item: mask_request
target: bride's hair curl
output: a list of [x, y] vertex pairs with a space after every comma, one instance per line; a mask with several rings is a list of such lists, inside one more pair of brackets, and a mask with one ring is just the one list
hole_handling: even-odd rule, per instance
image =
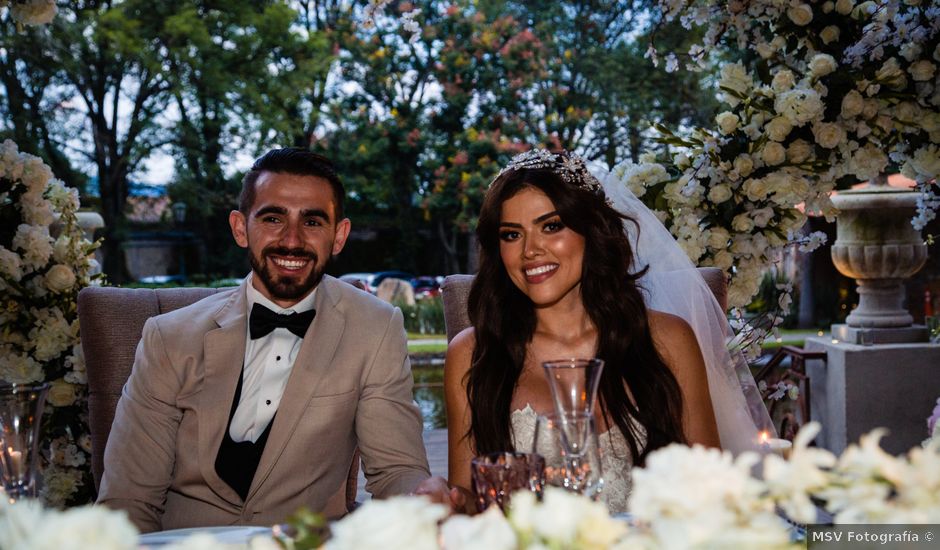
[[[502, 171], [489, 188], [482, 207], [476, 232], [479, 243], [479, 269], [469, 293], [468, 310], [476, 341], [466, 386], [471, 415], [470, 437], [476, 453], [481, 454], [512, 449], [510, 405], [536, 325], [533, 303], [511, 280], [500, 257], [499, 229], [502, 204], [526, 187], [538, 188], [550, 198], [565, 225], [585, 238], [581, 286], [582, 301], [598, 332], [598, 356], [606, 361], [599, 389], [599, 405], [625, 436], [635, 464], [642, 464], [649, 452], [674, 442], [685, 442], [682, 427], [682, 396], [677, 380], [657, 352], [651, 336], [647, 311], [636, 281], [645, 271], [634, 266], [632, 249], [622, 227], [627, 217], [611, 208], [602, 192], [560, 176], [558, 167], [520, 168]], [[635, 421], [646, 431], [645, 440]]]

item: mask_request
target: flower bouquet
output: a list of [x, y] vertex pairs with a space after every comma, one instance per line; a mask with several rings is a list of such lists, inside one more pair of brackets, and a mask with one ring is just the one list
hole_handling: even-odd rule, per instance
[[[807, 213], [831, 218], [837, 213], [828, 196], [836, 187], [868, 180], [894, 167], [918, 183], [921, 193], [917, 217], [911, 222], [919, 229], [932, 219], [940, 203], [935, 182], [940, 170], [940, 92], [940, 5], [916, 0], [836, 1], [733, 0], [729, 2], [660, 0], [664, 22], [678, 18], [685, 27], [707, 26], [704, 42], [689, 50], [687, 68], [701, 69], [717, 46], [732, 43], [749, 62], [732, 62], [720, 67], [719, 89], [727, 110], [717, 115], [714, 128], [696, 128], [682, 135], [658, 125], [662, 143], [673, 149], [658, 164], [652, 156], [614, 168], [627, 186], [655, 210], [695, 263], [723, 268], [730, 276], [729, 305], [742, 307], [757, 291], [763, 269], [778, 258], [784, 246], [798, 241], [808, 251], [824, 241], [823, 234], [799, 235]], [[667, 71], [679, 66], [678, 55], [666, 56]], [[658, 54], [652, 46], [649, 55], [658, 60]]]
[[0, 383], [10, 384], [51, 383], [43, 423], [42, 497], [47, 505], [56, 506], [88, 502], [93, 494], [90, 461], [91, 444], [87, 421], [85, 364], [80, 344], [76, 302], [79, 290], [97, 281], [97, 264], [92, 254], [97, 245], [85, 239], [76, 217], [79, 202], [77, 190], [65, 187], [39, 158], [18, 152], [16, 145], [7, 139], [0, 146], [0, 291], [3, 297], [0, 311]]

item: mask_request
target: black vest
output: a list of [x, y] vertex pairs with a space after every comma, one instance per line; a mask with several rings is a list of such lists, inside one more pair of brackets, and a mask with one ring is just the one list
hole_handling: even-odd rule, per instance
[[236, 442], [230, 436], [230, 425], [240, 400], [243, 382], [243, 373], [239, 379], [224, 436], [215, 461], [215, 469], [220, 478], [224, 481], [245, 501], [274, 421], [273, 417], [261, 435], [254, 444], [250, 441]]

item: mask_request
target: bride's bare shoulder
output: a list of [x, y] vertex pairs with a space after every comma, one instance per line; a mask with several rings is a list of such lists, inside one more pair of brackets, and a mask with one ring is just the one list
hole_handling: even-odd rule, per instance
[[473, 327], [468, 327], [456, 335], [448, 344], [446, 358], [446, 367], [451, 367], [451, 370], [457, 369], [462, 370], [469, 368], [475, 346], [475, 333]]
[[672, 314], [655, 310], [648, 310], [648, 317], [651, 335], [659, 351], [669, 354], [670, 350], [685, 349], [694, 344], [696, 350], [698, 346], [697, 341], [690, 325], [682, 318]]

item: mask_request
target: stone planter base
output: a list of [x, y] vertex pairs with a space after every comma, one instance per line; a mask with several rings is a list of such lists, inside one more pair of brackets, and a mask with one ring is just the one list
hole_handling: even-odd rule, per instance
[[812, 360], [806, 362], [806, 372], [811, 382], [811, 403], [812, 419], [822, 423], [822, 430], [816, 440], [817, 445], [838, 454], [842, 452], [848, 444], [857, 442], [860, 436], [877, 427], [887, 427], [890, 433], [880, 442], [886, 451], [893, 454], [905, 453], [928, 437], [926, 419], [930, 415], [940, 394], [940, 344], [897, 344], [866, 346], [842, 343], [832, 343], [831, 339], [813, 337], [806, 340], [805, 350], [826, 352], [828, 361]]
[[[871, 328], [855, 327], [845, 324], [834, 324], [831, 328], [832, 337], [840, 342], [852, 344], [862, 344], [860, 333], [868, 329], [872, 335], [871, 344], [877, 344], [925, 343], [929, 340], [927, 327], [923, 325], [915, 325], [899, 328]], [[938, 388], [938, 397], [940, 397], [940, 388]]]

